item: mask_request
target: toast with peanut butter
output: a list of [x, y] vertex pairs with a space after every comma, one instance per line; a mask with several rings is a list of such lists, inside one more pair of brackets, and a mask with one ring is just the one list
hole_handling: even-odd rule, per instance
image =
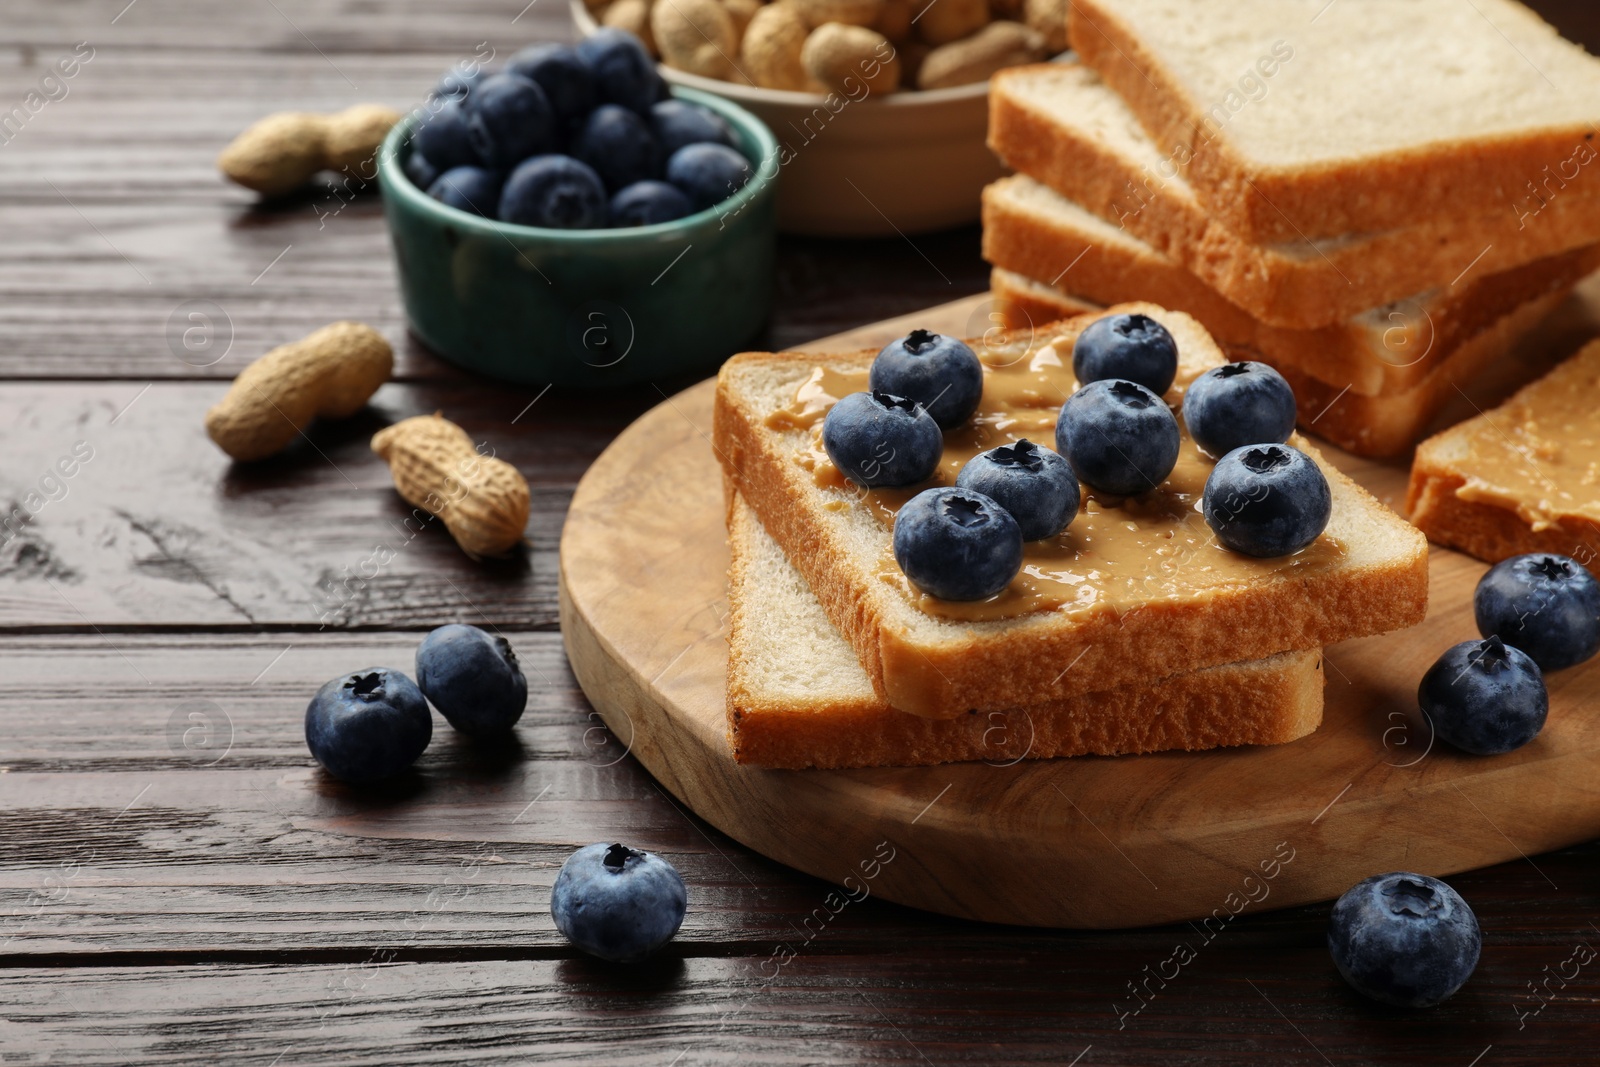
[[1091, 754], [1108, 755], [1286, 743], [1312, 733], [1322, 721], [1323, 685], [1320, 650], [1306, 650], [1176, 674], [1145, 685], [1106, 690], [1091, 684], [1057, 702], [938, 721], [898, 712], [877, 696], [852, 647], [838, 633], [809, 586], [737, 493], [729, 490], [728, 521], [730, 547], [728, 709], [729, 740], [738, 763], [787, 769], [925, 765], [973, 759], [1006, 766], [1022, 760]]
[[1600, 406], [1600, 341], [1592, 342], [1544, 377], [1519, 391], [1502, 405], [1436, 435], [1417, 446], [1405, 505], [1412, 520], [1431, 540], [1492, 563], [1523, 553], [1542, 552], [1570, 555], [1600, 574]]
[[[1365, 396], [1346, 384], [1326, 382], [1279, 355], [1259, 352], [1245, 344], [1223, 343], [1232, 359], [1267, 361], [1286, 378], [1295, 392], [1301, 430], [1362, 456], [1387, 457], [1403, 454], [1425, 435], [1440, 412], [1461, 394], [1458, 389], [1495, 364], [1570, 296], [1572, 285], [1564, 284], [1526, 301], [1478, 332], [1458, 342], [1414, 385]], [[991, 290], [1002, 325], [1020, 329], [1102, 309], [1102, 304], [998, 268], [991, 273]], [[1524, 382], [1536, 373], [1534, 367], [1519, 361], [1514, 365]]]
[[[1331, 518], [1315, 542], [1287, 556], [1262, 560], [1223, 549], [1197, 508], [1212, 464], [1184, 431], [1176, 464], [1159, 486], [1138, 496], [1116, 499], [1086, 488], [1079, 512], [1064, 533], [1025, 545], [1020, 572], [1001, 593], [979, 601], [946, 601], [917, 591], [897, 565], [891, 546], [895, 512], [914, 490], [863, 490], [843, 477], [820, 443], [822, 423], [835, 401], [865, 389], [874, 352], [850, 355], [744, 354], [727, 361], [719, 374], [712, 441], [725, 473], [814, 591], [829, 619], [852, 646], [878, 697], [898, 710], [934, 718], [1036, 705], [1082, 693], [1143, 685], [1178, 672], [1261, 658], [1414, 625], [1424, 616], [1427, 598], [1426, 543], [1417, 531], [1320, 458], [1303, 438], [1290, 439], [1323, 471], [1332, 498]], [[934, 477], [917, 489], [947, 483], [978, 451], [1023, 439], [1050, 443], [1062, 403], [1078, 389], [1071, 370], [1074, 342], [1096, 316], [1083, 316], [1031, 333], [994, 335], [974, 344], [984, 371], [977, 413], [944, 434], [943, 454]], [[1164, 399], [1176, 408], [1190, 381], [1225, 362], [1223, 353], [1194, 318], [1149, 304], [1127, 304], [1107, 312], [1144, 314], [1169, 330], [1178, 348], [1178, 377]]]
[[[1535, 198], [1519, 185], [1503, 208], [1478, 214], [1456, 211], [1375, 233], [1354, 233], [1313, 241], [1297, 235], [1272, 243], [1253, 243], [1224, 226], [1185, 179], [1187, 156], [1166, 153], [1146, 134], [1128, 105], [1089, 68], [1071, 61], [1007, 69], [995, 75], [990, 94], [989, 145], [1012, 167], [1186, 268], [1244, 312], [1265, 323], [1297, 330], [1337, 326], [1375, 308], [1434, 289], [1451, 288], [1463, 274], [1474, 281], [1600, 240], [1600, 200], [1583, 196], [1577, 167], [1567, 167], [1566, 175], [1529, 174], [1542, 183]], [[1035, 277], [1053, 278], [1070, 260], [1070, 255], [1044, 273], [1020, 268]]]

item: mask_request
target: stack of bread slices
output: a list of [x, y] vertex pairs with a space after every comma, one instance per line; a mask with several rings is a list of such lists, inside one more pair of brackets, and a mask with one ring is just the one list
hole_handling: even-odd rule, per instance
[[927, 483], [869, 491], [844, 478], [821, 438], [832, 405], [867, 386], [876, 354], [746, 353], [727, 361], [718, 377], [712, 444], [725, 478], [731, 565], [727, 707], [732, 751], [740, 762], [776, 768], [902, 766], [978, 759], [1005, 766], [1027, 758], [1140, 753], [1290, 742], [1314, 731], [1323, 717], [1323, 645], [1415, 625], [1426, 613], [1428, 549], [1420, 533], [1323, 460], [1302, 436], [1289, 439], [1320, 467], [1332, 494], [1331, 518], [1311, 545], [1290, 555], [1258, 560], [1223, 548], [1197, 506], [1213, 463], [1182, 427], [1178, 463], [1156, 488], [1123, 499], [1086, 488], [1082, 506], [1062, 533], [1024, 545], [1021, 569], [1002, 593], [983, 601], [943, 601], [910, 583], [891, 547], [897, 507], [931, 485], [949, 485], [960, 471], [960, 447], [987, 449], [1024, 439], [1052, 443], [1063, 402], [1076, 391], [1073, 352], [1084, 329], [1107, 315], [1146, 316], [1165, 328], [1177, 345], [1176, 377], [1162, 399], [1178, 412], [1193, 381], [1226, 363], [1226, 353], [1194, 317], [1149, 303], [1128, 303], [1032, 329], [993, 332], [971, 344], [983, 369], [982, 395], [973, 414], [945, 432], [941, 466]]
[[1132, 299], [1151, 300], [1197, 317], [1235, 359], [1260, 359], [1276, 367], [1297, 391], [1302, 428], [1361, 455], [1390, 455], [1408, 450], [1462, 384], [1496, 361], [1551, 312], [1600, 260], [1600, 63], [1514, 0], [1073, 0], [1069, 31], [1076, 56], [997, 74], [991, 89], [990, 144], [1016, 174], [991, 185], [984, 198], [984, 247], [1005, 321], [1013, 327]]

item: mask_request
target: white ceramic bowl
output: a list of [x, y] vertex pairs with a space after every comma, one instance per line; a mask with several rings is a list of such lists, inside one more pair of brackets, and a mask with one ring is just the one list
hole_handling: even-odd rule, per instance
[[[853, 102], [843, 97], [765, 89], [699, 76], [659, 65], [667, 82], [722, 96], [752, 112], [771, 129], [779, 145], [778, 226], [784, 233], [860, 237], [924, 232], [974, 222], [979, 218], [981, 189], [1004, 172], [999, 160], [986, 148], [988, 82], [939, 90], [900, 92]], [[581, 0], [569, 0], [574, 23], [585, 37], [599, 27]]]

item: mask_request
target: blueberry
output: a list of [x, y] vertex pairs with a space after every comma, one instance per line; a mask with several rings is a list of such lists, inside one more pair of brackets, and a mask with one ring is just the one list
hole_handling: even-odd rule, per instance
[[594, 228], [605, 223], [606, 195], [602, 182], [592, 169], [580, 161], [562, 155], [545, 155], [532, 157], [518, 165], [507, 180], [500, 199], [499, 216], [501, 220], [525, 225], [565, 229]]
[[475, 735], [492, 735], [507, 732], [522, 716], [527, 702], [527, 685], [516, 656], [505, 637], [493, 636], [474, 626], [451, 623], [431, 631], [420, 645], [416, 657], [416, 680], [423, 693], [457, 731]]
[[417, 685], [399, 671], [386, 668], [374, 668], [335, 678], [321, 687], [308, 706], [304, 720], [306, 740], [313, 757], [333, 776], [350, 783], [370, 783], [391, 777], [409, 768], [426, 748], [431, 738], [432, 720], [427, 703]]
[[453, 99], [442, 102], [419, 123], [413, 136], [414, 149], [422, 152], [433, 165], [443, 171], [464, 165], [480, 166], [483, 162], [469, 134], [467, 113], [460, 103]]
[[1473, 603], [1480, 634], [1499, 637], [1527, 653], [1545, 671], [1562, 669], [1589, 660], [1600, 648], [1600, 584], [1582, 565], [1570, 557], [1550, 554], [1528, 554], [1505, 560], [1492, 567], [1478, 583]]
[[1178, 354], [1176, 342], [1168, 330], [1158, 322], [1146, 315], [1134, 313], [1111, 315], [1095, 321], [1080, 334], [1073, 348], [1073, 371], [1080, 386], [1104, 379], [1122, 379], [1136, 382], [1161, 397], [1172, 384], [1176, 375]]
[[437, 100], [452, 99], [463, 102], [478, 84], [488, 75], [486, 69], [480, 66], [464, 62], [445, 72], [430, 94], [430, 98]]
[[498, 206], [503, 179], [500, 172], [472, 166], [460, 166], [447, 171], [426, 189], [429, 196], [452, 207], [485, 217], [494, 218]]
[[1311, 545], [1326, 527], [1332, 511], [1331, 491], [1325, 476], [1315, 462], [1297, 449], [1284, 444], [1260, 444], [1235, 449], [1222, 456], [1208, 476], [1204, 490], [1203, 517], [1224, 547], [1252, 557], [1269, 558], [1291, 554]]
[[1243, 445], [1286, 442], [1293, 430], [1296, 417], [1295, 396], [1287, 381], [1275, 370], [1264, 363], [1248, 361], [1230, 363], [1206, 372], [1194, 381], [1184, 393], [1182, 411], [1185, 424], [1196, 443], [1211, 455], [1219, 457]]
[[407, 155], [402, 168], [408, 179], [419, 189], [426, 192], [443, 172], [433, 165], [422, 153], [414, 147]]
[[671, 863], [653, 854], [617, 844], [597, 843], [581, 848], [566, 860], [555, 881], [551, 896], [551, 911], [557, 929], [580, 949], [604, 960], [623, 963], [640, 962], [671, 940], [681, 926], [687, 908], [687, 893], [683, 880]]
[[982, 365], [969, 346], [959, 340], [925, 330], [918, 329], [881, 349], [871, 366], [869, 377], [871, 388], [907, 397], [924, 405], [942, 429], [950, 429], [963, 423], [975, 411], [981, 397], [983, 385]]
[[548, 100], [558, 126], [566, 127], [580, 120], [595, 106], [594, 78], [588, 66], [580, 59], [576, 50], [566, 45], [547, 43], [528, 46], [517, 52], [507, 63], [505, 70], [528, 79], [539, 85]]
[[1481, 929], [1471, 908], [1455, 890], [1437, 879], [1412, 873], [1396, 872], [1365, 878], [1341, 896], [1332, 909], [1327, 937], [1328, 949], [1339, 972], [1357, 992], [1384, 1003], [1402, 1007], [1431, 1007], [1450, 997], [1465, 984], [1477, 965], [1482, 943]]
[[864, 487], [903, 487], [917, 484], [933, 476], [942, 455], [943, 437], [936, 423], [921, 406], [908, 399], [880, 392], [863, 392], [846, 395], [831, 407], [824, 419], [822, 441], [827, 454], [846, 477]]
[[1058, 535], [1075, 517], [1080, 501], [1080, 487], [1068, 463], [1059, 454], [1023, 439], [1014, 443], [989, 450], [971, 459], [961, 470], [955, 486], [990, 497], [1008, 511], [1016, 521], [1026, 542]]
[[531, 156], [551, 150], [554, 146], [554, 119], [551, 107], [541, 88], [535, 83], [516, 74], [502, 73], [484, 79], [467, 100], [465, 106], [468, 116], [468, 134], [479, 157], [491, 166], [506, 169]]
[[1063, 404], [1056, 427], [1056, 450], [1067, 459], [1079, 480], [1092, 488], [1115, 496], [1133, 496], [1154, 489], [1170, 474], [1178, 458], [1180, 438], [1177, 421], [1163, 399], [1144, 386], [1128, 380], [1100, 380], [1084, 386]]
[[727, 121], [708, 108], [677, 99], [666, 99], [652, 105], [649, 115], [650, 127], [665, 156], [669, 157], [680, 148], [696, 143], [718, 143], [737, 149], [734, 131]]
[[698, 143], [680, 148], [669, 157], [666, 167], [666, 178], [686, 194], [697, 210], [704, 210], [730, 197], [748, 182], [753, 173], [749, 162], [739, 151], [722, 144]]
[[647, 180], [636, 182], [624, 187], [611, 198], [608, 210], [609, 221], [612, 226], [644, 226], [670, 221], [693, 213], [688, 199], [675, 187], [662, 181]]
[[1021, 568], [1024, 538], [1015, 518], [996, 501], [980, 493], [961, 488], [945, 487], [924, 490], [903, 506], [896, 515], [893, 532], [893, 551], [900, 568], [919, 591], [951, 601], [972, 601], [986, 599], [1003, 591]]
[[572, 141], [572, 155], [586, 163], [599, 175], [609, 191], [615, 192], [636, 182], [658, 178], [661, 172], [661, 151], [645, 121], [636, 113], [614, 104], [605, 104], [593, 110]]
[[668, 95], [666, 86], [640, 39], [625, 31], [610, 27], [601, 29], [576, 45], [577, 54], [593, 75], [596, 97], [599, 101], [619, 104], [641, 115], [647, 114], [651, 105]]
[[1548, 713], [1548, 696], [1543, 676], [1536, 662], [1522, 650], [1505, 644], [1500, 637], [1493, 636], [1483, 640], [1462, 642], [1447, 650], [1423, 677], [1418, 690], [1418, 701], [1438, 737], [1473, 755], [1493, 755], [1511, 751], [1530, 742], [1543, 729]]

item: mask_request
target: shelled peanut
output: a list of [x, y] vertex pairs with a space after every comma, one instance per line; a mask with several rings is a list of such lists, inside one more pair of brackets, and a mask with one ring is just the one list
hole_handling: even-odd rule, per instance
[[228, 179], [270, 198], [287, 194], [307, 183], [318, 171], [331, 170], [368, 180], [375, 173], [371, 163], [386, 134], [402, 118], [399, 112], [381, 105], [360, 104], [330, 115], [302, 112], [277, 112], [257, 121], [234, 138], [218, 157], [217, 166]]
[[473, 557], [504, 555], [522, 540], [531, 507], [528, 483], [516, 468], [503, 460], [481, 453], [461, 427], [437, 415], [408, 418], [376, 433], [370, 447], [388, 464], [397, 490], [407, 502], [439, 518], [463, 550]]
[[908, 89], [938, 89], [984, 81], [1004, 67], [1037, 62], [1065, 48], [1067, 0], [687, 0], [585, 0], [600, 23], [634, 32], [665, 65], [698, 75], [779, 90], [842, 93], [853, 98]]

